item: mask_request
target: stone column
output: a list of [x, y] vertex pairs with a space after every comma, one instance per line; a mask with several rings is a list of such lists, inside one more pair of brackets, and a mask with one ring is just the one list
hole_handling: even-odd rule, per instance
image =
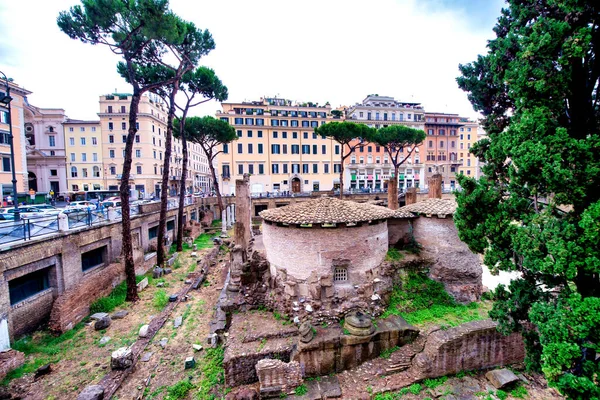
[[221, 237], [228, 237], [227, 232], [227, 213], [226, 209], [223, 209], [222, 212], [222, 230]]
[[235, 214], [236, 209], [235, 204], [233, 204], [231, 205], [232, 209], [232, 220], [234, 224], [236, 221], [236, 212]]
[[388, 208], [394, 210], [398, 209], [398, 182], [397, 177], [395, 177], [388, 180]]
[[441, 186], [442, 178], [441, 174], [437, 173], [433, 175], [428, 179], [429, 192], [428, 193], [428, 198], [436, 198], [441, 199], [442, 195], [442, 190]]
[[249, 180], [250, 179], [248, 174], [244, 174], [243, 180], [236, 180], [236, 201], [238, 218], [235, 224], [235, 244], [241, 246], [244, 252], [244, 263], [246, 260], [246, 251], [249, 245], [251, 237], [251, 204]]
[[417, 191], [415, 187], [410, 187], [412, 188], [407, 188], [407, 190], [405, 196], [405, 205], [413, 204], [417, 202]]
[[58, 222], [58, 230], [62, 232], [69, 231], [68, 218], [66, 214], [59, 214], [57, 218]]
[[227, 206], [228, 214], [228, 224], [230, 228], [234, 223], [233, 216], [233, 207], [234, 206], [231, 205]]

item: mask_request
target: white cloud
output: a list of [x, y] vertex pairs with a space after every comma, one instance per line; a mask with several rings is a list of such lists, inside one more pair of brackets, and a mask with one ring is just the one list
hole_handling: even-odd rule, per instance
[[[370, 93], [393, 96], [400, 100], [420, 102], [430, 111], [455, 112], [467, 116], [475, 116], [465, 94], [457, 86], [458, 64], [474, 60], [479, 53], [485, 52], [486, 40], [493, 36], [492, 25], [483, 28], [478, 14], [469, 15], [468, 10], [436, 2], [434, 7], [423, 7], [422, 2], [382, 0], [376, 1], [281, 1], [207, 0], [203, 1], [171, 0], [173, 11], [204, 29], [209, 29], [216, 41], [216, 49], [203, 59], [202, 63], [213, 68], [228, 87], [231, 101], [253, 100], [265, 95], [277, 95], [295, 100], [325, 102], [330, 101], [333, 106], [354, 104]], [[58, 29], [55, 23], [58, 12], [78, 3], [74, 0], [24, 1], [4, 3], [0, 11], [0, 22], [5, 40], [0, 41], [0, 50], [3, 54], [0, 69], [34, 93], [30, 97], [31, 103], [44, 107], [63, 107], [71, 118], [95, 118], [98, 111], [98, 96], [115, 90], [129, 92], [129, 87], [115, 72], [117, 58], [105, 46], [92, 46], [70, 39]], [[196, 109], [192, 114], [213, 114], [219, 105], [212, 102]]]

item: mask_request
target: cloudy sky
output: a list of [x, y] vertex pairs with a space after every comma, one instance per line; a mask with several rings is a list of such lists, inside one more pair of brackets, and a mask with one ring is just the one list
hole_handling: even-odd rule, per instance
[[[494, 37], [492, 29], [503, 5], [503, 0], [304, 0], [300, 1], [262, 0], [170, 0], [173, 11], [211, 32], [217, 48], [201, 60], [202, 64], [213, 68], [228, 87], [231, 101], [256, 100], [263, 96], [277, 96], [300, 101], [329, 102], [334, 106], [355, 104], [371, 93], [393, 96], [399, 100], [421, 102], [427, 111], [452, 112], [473, 118], [477, 117], [464, 93], [457, 86], [458, 64], [473, 61], [479, 53], [485, 53], [487, 40]], [[36, 106], [64, 108], [70, 118], [95, 119], [98, 111], [98, 96], [114, 91], [130, 92], [127, 84], [117, 75], [115, 68], [118, 58], [103, 46], [93, 46], [70, 39], [56, 27], [56, 16], [79, 0], [20, 0], [9, 2], [0, 0], [0, 70], [32, 92], [29, 101]], [[195, 110], [192, 115], [213, 114], [220, 106], [212, 101]]]

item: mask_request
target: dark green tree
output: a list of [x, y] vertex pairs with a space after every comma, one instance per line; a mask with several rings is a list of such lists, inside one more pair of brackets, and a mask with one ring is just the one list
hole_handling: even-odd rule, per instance
[[345, 122], [330, 122], [320, 126], [313, 131], [318, 134], [327, 137], [336, 142], [340, 145], [339, 153], [340, 157], [340, 199], [343, 199], [344, 185], [344, 162], [351, 154], [358, 147], [365, 142], [370, 141], [375, 135], [376, 130], [363, 124], [343, 121]]
[[457, 193], [458, 208], [455, 219], [460, 236], [473, 251], [484, 254], [484, 263], [494, 271], [518, 271], [521, 275], [507, 287], [499, 286], [491, 314], [503, 332], [521, 331], [526, 339], [528, 368], [541, 368], [551, 384], [571, 399], [600, 398], [599, 376], [600, 328], [600, 152], [598, 93], [600, 81], [600, 3], [590, 1], [510, 0], [494, 28], [497, 37], [488, 44], [489, 52], [470, 64], [460, 66], [459, 86], [467, 92], [475, 109], [483, 114], [482, 124], [490, 137], [476, 144], [471, 151], [485, 164], [482, 168], [484, 175], [479, 181], [462, 175], [458, 179], [463, 191]]
[[399, 171], [399, 167], [406, 162], [406, 161], [423, 141], [426, 137], [425, 131], [402, 125], [389, 125], [378, 130], [373, 139], [374, 142], [382, 146], [389, 156], [394, 168], [394, 179], [393, 183], [395, 190], [388, 190], [392, 195], [388, 197], [388, 207], [393, 210], [398, 209], [398, 201], [397, 190]]
[[[182, 251], [183, 237], [183, 215], [185, 195], [185, 180], [187, 175], [188, 167], [187, 137], [185, 133], [185, 123], [189, 109], [211, 100], [224, 101], [228, 98], [228, 89], [220, 80], [212, 69], [205, 67], [198, 67], [198, 68], [185, 74], [181, 82], [180, 90], [184, 95], [185, 99], [181, 106], [177, 106], [183, 115], [175, 122], [178, 126], [177, 131], [182, 142], [182, 161], [183, 165], [181, 181], [181, 189], [179, 199], [177, 242], [177, 251]], [[218, 203], [221, 204], [220, 198]]]
[[[133, 91], [130, 104], [128, 133], [126, 143], [120, 190], [122, 209], [122, 251], [125, 267], [127, 286], [127, 301], [134, 301], [138, 299], [137, 292], [131, 235], [130, 219], [129, 186], [134, 138], [137, 131], [136, 122], [140, 99], [145, 92], [154, 90], [172, 81], [172, 77], [168, 76], [163, 80], [141, 83], [139, 77], [140, 70], [147, 71], [158, 65], [170, 45], [181, 45], [186, 36], [180, 19], [168, 9], [168, 0], [82, 0], [81, 4], [59, 14], [57, 21], [59, 28], [71, 38], [80, 40], [85, 43], [106, 45], [114, 53], [121, 56], [123, 60], [118, 66], [119, 72], [126, 77], [132, 86]], [[162, 76], [161, 71], [150, 74], [156, 77]]]
[[209, 115], [204, 117], [193, 117], [187, 118], [184, 128], [184, 133], [179, 132], [178, 135], [185, 135], [189, 141], [199, 144], [206, 154], [213, 181], [214, 186], [217, 196], [219, 208], [221, 212], [224, 208], [223, 202], [219, 187], [214, 164], [217, 155], [222, 152], [223, 145], [230, 143], [238, 138], [234, 128], [226, 122], [214, 118]]

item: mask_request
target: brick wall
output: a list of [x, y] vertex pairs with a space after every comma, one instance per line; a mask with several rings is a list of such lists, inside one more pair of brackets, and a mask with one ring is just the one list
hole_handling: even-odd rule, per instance
[[366, 271], [376, 268], [384, 259], [388, 249], [388, 236], [387, 225], [385, 221], [371, 225], [365, 224], [361, 226], [328, 228], [314, 227], [310, 228], [282, 227], [273, 224], [263, 223], [263, 240], [267, 257], [272, 269], [286, 269], [288, 275], [300, 280], [308, 279], [312, 272], [316, 270], [317, 276], [333, 274], [334, 260], [347, 260], [349, 278], [350, 282], [360, 283]]
[[413, 234], [417, 242], [423, 246], [422, 257], [431, 260], [430, 271], [430, 277], [443, 283], [447, 292], [460, 302], [467, 303], [478, 300], [482, 292], [482, 264], [478, 255], [470, 251], [465, 243], [460, 240], [452, 218], [425, 217], [421, 216], [413, 221]]
[[55, 301], [51, 312], [49, 324], [49, 329], [55, 332], [63, 332], [73, 328], [73, 326], [89, 314], [89, 308], [91, 303], [98, 298], [108, 295], [116, 285], [125, 279], [124, 268], [120, 263], [114, 263], [107, 266], [98, 268], [91, 271], [81, 280], [79, 284], [61, 294]]

